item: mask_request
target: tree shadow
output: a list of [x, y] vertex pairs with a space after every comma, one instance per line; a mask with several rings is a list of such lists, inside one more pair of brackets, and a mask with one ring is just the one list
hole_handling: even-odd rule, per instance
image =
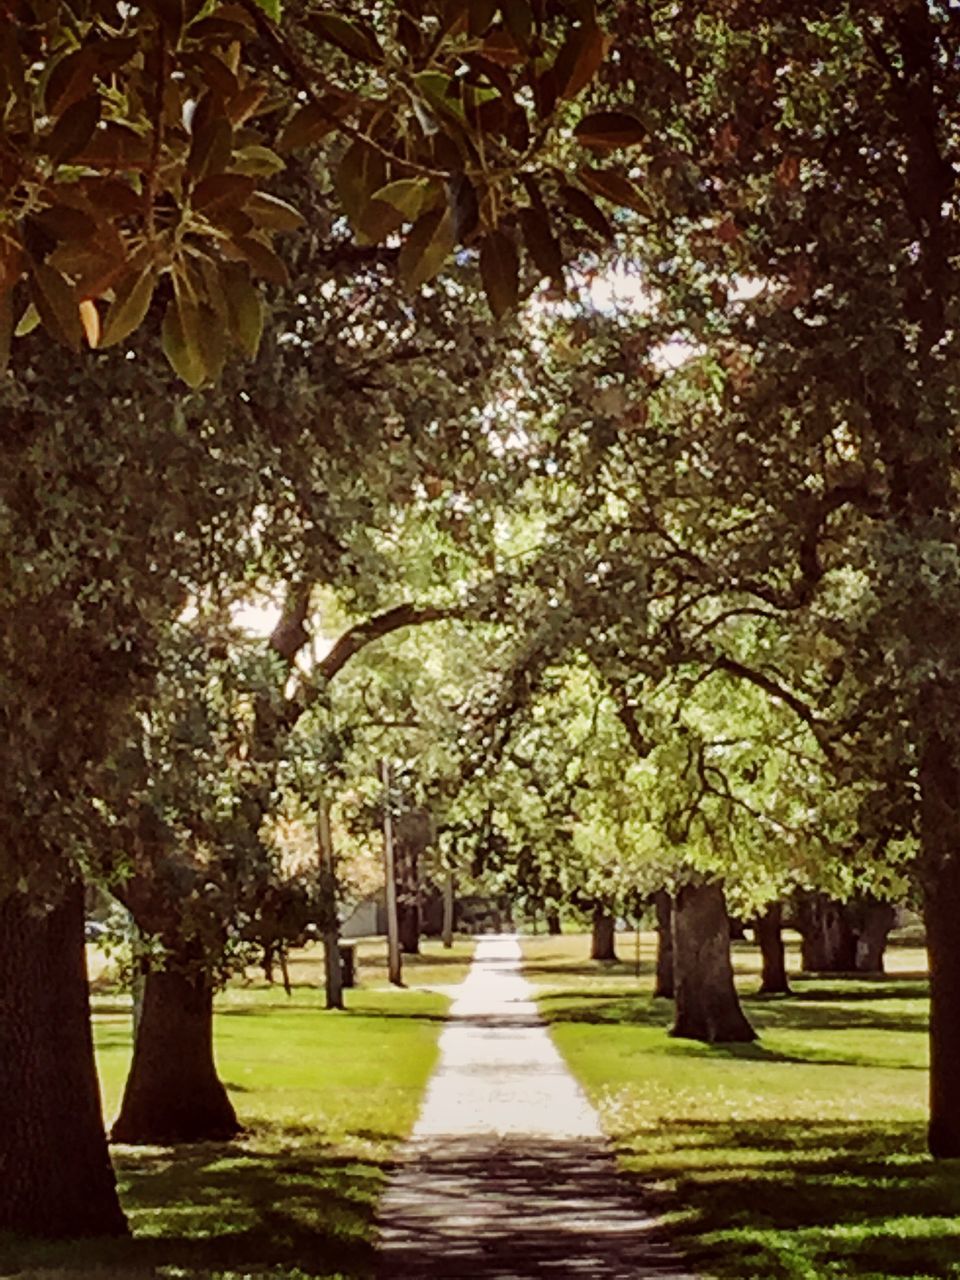
[[[672, 1188], [657, 1195], [658, 1207], [683, 1213], [674, 1238], [694, 1265], [717, 1275], [777, 1277], [850, 1275], [926, 1277], [956, 1275], [960, 1240], [960, 1161], [934, 1161], [924, 1154], [924, 1126], [919, 1123], [877, 1123], [767, 1119], [760, 1121], [663, 1120], [657, 1140], [670, 1148], [656, 1163], [657, 1184]], [[623, 1137], [623, 1149], [642, 1152], [649, 1139], [643, 1132]]]
[[[3, 1274], [18, 1274], [29, 1268], [56, 1268], [65, 1275], [94, 1270], [104, 1280], [123, 1280], [174, 1274], [199, 1278], [277, 1276], [287, 1270], [303, 1280], [320, 1280], [335, 1275], [365, 1280], [375, 1272], [372, 1218], [390, 1166], [384, 1161], [348, 1157], [316, 1140], [316, 1130], [284, 1125], [284, 1142], [268, 1150], [250, 1142], [145, 1149], [117, 1148], [114, 1156], [123, 1199], [135, 1234], [131, 1239], [82, 1241], [63, 1244], [5, 1241]], [[368, 1132], [366, 1137], [383, 1144], [390, 1135]], [[267, 1129], [249, 1136], [263, 1139]]]

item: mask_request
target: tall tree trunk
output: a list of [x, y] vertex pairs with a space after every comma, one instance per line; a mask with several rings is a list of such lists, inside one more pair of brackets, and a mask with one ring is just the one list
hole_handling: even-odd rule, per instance
[[609, 962], [618, 960], [615, 947], [615, 918], [610, 911], [602, 907], [596, 907], [593, 912], [591, 950], [591, 960]]
[[18, 892], [0, 901], [0, 1209], [0, 1232], [57, 1239], [125, 1235], [127, 1227], [118, 1199], [106, 1141], [93, 1049], [84, 941], [83, 887], [75, 880], [52, 910]]
[[790, 990], [785, 961], [785, 950], [782, 933], [782, 908], [779, 902], [769, 904], [754, 922], [755, 937], [761, 953], [762, 967], [761, 994], [790, 994]]
[[930, 971], [930, 1108], [928, 1138], [930, 1152], [937, 1158], [960, 1158], [960, 948], [957, 944], [957, 921], [960, 915], [960, 774], [951, 757], [949, 746], [936, 734], [923, 750], [920, 767], [921, 811], [921, 850], [920, 867], [924, 893], [924, 915]]
[[398, 934], [401, 951], [406, 954], [418, 954], [420, 950], [421, 920], [419, 859], [430, 841], [431, 831], [430, 814], [423, 810], [411, 810], [401, 814], [396, 818], [394, 830], [398, 925]]
[[896, 921], [896, 909], [892, 904], [869, 898], [856, 905], [856, 972], [882, 975], [884, 971], [884, 958], [888, 937]]
[[806, 893], [799, 898], [797, 906], [797, 926], [801, 934], [801, 962], [803, 971], [817, 973], [850, 973], [856, 970], [857, 939], [844, 905], [822, 893]]
[[756, 1034], [743, 1013], [735, 988], [730, 953], [729, 923], [722, 886], [717, 882], [683, 885], [675, 898], [673, 917], [673, 941], [676, 1013], [671, 1035], [713, 1043], [754, 1041]]
[[657, 952], [654, 997], [673, 999], [675, 990], [674, 977], [673, 934], [673, 904], [671, 896], [667, 890], [660, 890], [653, 895], [657, 924]]
[[548, 935], [553, 936], [558, 936], [562, 935], [562, 923], [559, 908], [555, 906], [551, 906], [546, 909], [546, 922]]
[[216, 1070], [213, 1052], [213, 991], [207, 975], [197, 967], [150, 971], [146, 978], [142, 1017], [121, 1107], [111, 1135], [114, 1141], [135, 1144], [164, 1144], [232, 1139], [240, 1130], [236, 1113]]

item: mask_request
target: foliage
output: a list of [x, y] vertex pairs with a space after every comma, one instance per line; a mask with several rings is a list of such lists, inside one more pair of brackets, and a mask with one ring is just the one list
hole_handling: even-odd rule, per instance
[[565, 240], [580, 248], [606, 236], [609, 227], [586, 188], [604, 190], [603, 169], [571, 174], [577, 142], [602, 153], [636, 141], [610, 113], [583, 120], [571, 139], [571, 102], [591, 81], [608, 48], [592, 2], [512, 4], [408, 2], [375, 6], [371, 15], [291, 5], [286, 30], [277, 25], [279, 5], [154, 1], [120, 10], [87, 1], [70, 7], [22, 0], [11, 4], [0, 69], [5, 100], [0, 176], [0, 363], [5, 362], [12, 336], [38, 325], [73, 350], [124, 343], [141, 326], [154, 301], [163, 309], [162, 347], [169, 364], [190, 387], [219, 378], [230, 348], [253, 358], [264, 326], [256, 280], [282, 285], [289, 274], [274, 237], [302, 225], [302, 211], [266, 188], [291, 153], [323, 143], [334, 160], [334, 199], [364, 245], [402, 236], [399, 271], [411, 291], [434, 279], [458, 245], [478, 248], [486, 291], [497, 316], [515, 307], [521, 286], [516, 238], [522, 234], [535, 280], [547, 276], [561, 288]]

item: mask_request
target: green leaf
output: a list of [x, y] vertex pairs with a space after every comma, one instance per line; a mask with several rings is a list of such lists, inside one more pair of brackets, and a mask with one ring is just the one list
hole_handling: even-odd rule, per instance
[[486, 296], [497, 320], [517, 307], [519, 287], [519, 261], [516, 248], [512, 240], [501, 231], [495, 230], [485, 237], [480, 247], [480, 270]]
[[647, 131], [639, 119], [624, 112], [616, 111], [601, 111], [584, 116], [574, 129], [574, 136], [585, 146], [597, 151], [607, 151], [635, 145], [643, 141], [647, 136]]
[[568, 36], [557, 57], [554, 68], [559, 95], [566, 99], [572, 99], [591, 81], [602, 63], [606, 49], [606, 38], [596, 23], [575, 27]]
[[41, 321], [40, 315], [35, 305], [31, 302], [27, 307], [17, 324], [14, 330], [14, 336], [18, 338], [26, 336], [37, 328]]
[[364, 143], [357, 141], [350, 146], [343, 156], [334, 179], [335, 190], [344, 210], [354, 226], [362, 230], [364, 223], [364, 213], [373, 193], [384, 185], [386, 170], [384, 158], [375, 150]]
[[578, 178], [589, 190], [621, 206], [633, 209], [638, 212], [649, 214], [650, 210], [649, 203], [636, 185], [622, 173], [614, 170], [583, 167], [578, 171]]
[[61, 274], [45, 263], [34, 262], [31, 267], [31, 290], [32, 298], [44, 326], [56, 339], [77, 352], [80, 348], [83, 335], [78, 306], [73, 287]]
[[235, 173], [217, 173], [201, 180], [194, 189], [191, 198], [191, 204], [195, 209], [203, 211], [230, 205], [242, 206], [255, 189], [256, 183], [253, 177]]
[[433, 200], [438, 193], [439, 187], [429, 179], [419, 178], [397, 180], [386, 185], [373, 192], [371, 198], [391, 205], [401, 213], [406, 221], [415, 221], [423, 210], [428, 200]]
[[264, 242], [252, 236], [245, 236], [233, 241], [234, 247], [250, 265], [256, 275], [272, 283], [283, 285], [289, 283], [289, 276], [283, 260]]
[[199, 387], [207, 376], [197, 334], [197, 309], [186, 303], [182, 313], [180, 299], [175, 296], [167, 306], [162, 325], [162, 347], [168, 362], [181, 379], [193, 388]]
[[283, 200], [266, 192], [257, 191], [247, 201], [245, 209], [256, 225], [277, 231], [289, 231], [298, 229], [304, 222], [304, 218], [295, 207]]
[[284, 127], [277, 141], [278, 150], [282, 152], [295, 151], [311, 145], [321, 140], [336, 129], [338, 122], [337, 109], [343, 110], [343, 103], [331, 95], [327, 95], [317, 101], [309, 103], [297, 110]]
[[227, 264], [222, 272], [223, 292], [226, 301], [230, 333], [237, 344], [250, 359], [254, 359], [259, 349], [263, 328], [263, 306], [259, 292], [253, 285], [246, 271], [238, 264]]
[[414, 291], [433, 278], [441, 269], [456, 244], [453, 211], [447, 208], [426, 213], [415, 223], [400, 252], [398, 264], [400, 275], [408, 289]]
[[121, 342], [139, 327], [146, 315], [153, 295], [156, 279], [152, 265], [138, 276], [132, 276], [118, 292], [106, 315], [99, 343], [99, 347], [106, 347]]
[[531, 258], [542, 276], [547, 276], [559, 288], [563, 289], [563, 256], [559, 243], [553, 233], [545, 210], [537, 207], [525, 207], [519, 210], [519, 215], [525, 243]]
[[349, 20], [337, 14], [327, 13], [312, 15], [308, 20], [308, 25], [321, 39], [360, 61], [380, 62], [383, 58], [383, 51], [372, 28], [366, 24]]
[[233, 168], [235, 172], [243, 175], [266, 176], [272, 176], [285, 168], [285, 162], [276, 152], [269, 148], [259, 145], [249, 145], [236, 151], [233, 160]]
[[99, 95], [93, 94], [75, 103], [66, 109], [55, 125], [48, 140], [47, 149], [52, 162], [57, 165], [75, 157], [84, 149], [91, 138], [100, 119], [101, 109], [101, 101]]
[[273, 22], [277, 23], [281, 20], [282, 12], [281, 0], [253, 0], [257, 5]]
[[606, 216], [586, 193], [574, 186], [563, 184], [560, 189], [564, 205], [574, 216], [606, 240], [612, 240], [614, 236], [613, 228]]

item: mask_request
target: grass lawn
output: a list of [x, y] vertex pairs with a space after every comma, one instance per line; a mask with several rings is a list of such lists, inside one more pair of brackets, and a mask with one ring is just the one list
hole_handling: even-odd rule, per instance
[[960, 1162], [934, 1163], [924, 1153], [927, 1052], [925, 954], [916, 948], [892, 948], [889, 977], [863, 980], [795, 979], [793, 999], [757, 998], [758, 957], [746, 943], [735, 946], [736, 968], [748, 1015], [762, 1035], [757, 1045], [714, 1047], [668, 1039], [671, 1004], [652, 1000], [653, 935], [642, 938], [640, 979], [633, 968], [634, 937], [624, 934], [618, 944], [624, 963], [606, 966], [590, 963], [587, 937], [525, 939], [528, 977], [541, 985], [540, 1004], [564, 1056], [597, 1105], [625, 1168], [639, 1178], [693, 1267], [708, 1275], [767, 1278], [960, 1276]]
[[[323, 1010], [321, 951], [318, 946], [297, 954], [291, 967], [292, 997], [260, 980], [232, 986], [219, 998], [215, 1032], [218, 1065], [247, 1131], [238, 1142], [175, 1148], [113, 1148], [124, 1202], [135, 1236], [131, 1241], [30, 1247], [0, 1241], [0, 1276], [23, 1275], [50, 1280], [140, 1280], [147, 1277], [197, 1277], [220, 1280], [272, 1277], [276, 1280], [356, 1280], [373, 1275], [372, 1218], [396, 1145], [410, 1130], [436, 1057], [436, 1044], [448, 1001], [435, 991], [384, 989], [372, 964], [361, 963], [361, 987], [346, 993], [348, 1011], [334, 1014]], [[109, 988], [109, 974], [103, 972], [94, 987], [95, 1031], [107, 1119], [117, 1111], [130, 1056], [129, 1000]], [[433, 958], [431, 942], [421, 968], [432, 978], [439, 972], [456, 976], [469, 944], [460, 944], [457, 962]]]

